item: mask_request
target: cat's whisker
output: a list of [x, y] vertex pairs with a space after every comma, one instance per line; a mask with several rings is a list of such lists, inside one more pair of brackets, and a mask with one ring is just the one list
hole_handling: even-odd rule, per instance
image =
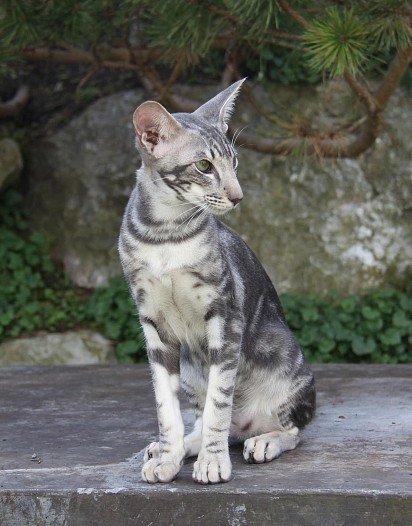
[[[199, 210], [200, 214], [196, 217], [197, 220], [203, 215], [205, 211], [207, 211], [208, 206], [206, 202]], [[189, 221], [187, 225], [186, 224], [185, 233], [188, 228], [190, 224], [195, 217], [196, 212]]]
[[204, 209], [206, 205], [206, 203], [198, 207], [198, 208], [199, 209], [192, 213], [192, 215], [184, 221], [182, 222], [180, 226], [183, 226], [186, 222], [187, 224], [185, 230], [186, 233], [187, 228], [190, 223], [196, 216], [196, 215]]
[[194, 206], [189, 209], [184, 211], [176, 217], [174, 218], [174, 222], [175, 221], [180, 217], [185, 214], [191, 211], [192, 210], [196, 209], [200, 206], [198, 205], [196, 205]]
[[188, 201], [182, 203], [176, 204], [172, 204], [172, 205], [165, 201], [162, 201], [162, 204], [166, 205], [170, 208], [175, 208], [177, 207], [194, 205], [195, 204]]
[[248, 126], [247, 125], [240, 129], [240, 131], [237, 130], [234, 135], [232, 141], [232, 146], [234, 147], [236, 144], [236, 142], [241, 134]]
[[179, 226], [181, 227], [186, 223], [192, 219], [195, 214], [199, 211], [199, 206], [195, 206], [196, 210], [187, 218], [186, 218], [181, 222]]
[[164, 180], [169, 179], [173, 176], [165, 176], [163, 177], [158, 178], [156, 179], [150, 181], [152, 182], [156, 182], [160, 180]]
[[236, 137], [237, 131], [238, 133], [239, 128], [237, 128], [234, 133], [232, 137], [231, 144], [232, 147], [234, 147], [234, 142]]

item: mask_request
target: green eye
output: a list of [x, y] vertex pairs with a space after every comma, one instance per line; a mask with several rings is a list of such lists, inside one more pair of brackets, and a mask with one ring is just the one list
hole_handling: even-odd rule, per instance
[[211, 172], [212, 168], [212, 164], [207, 160], [205, 159], [203, 159], [195, 163], [196, 168], [201, 172], [206, 173]]

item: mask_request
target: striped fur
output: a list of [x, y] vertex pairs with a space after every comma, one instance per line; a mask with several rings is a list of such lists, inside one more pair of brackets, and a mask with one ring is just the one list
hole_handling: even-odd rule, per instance
[[[300, 348], [287, 325], [274, 287], [257, 258], [237, 234], [220, 222], [216, 216], [231, 210], [243, 196], [236, 175], [237, 162], [235, 147], [225, 136], [229, 116], [242, 81], [219, 94], [193, 114], [170, 114], [157, 103], [144, 103], [135, 112], [136, 143], [142, 158], [142, 166], [137, 173], [137, 182], [126, 209], [119, 239], [119, 252], [125, 275], [137, 306], [146, 341], [156, 398], [159, 424], [159, 442], [150, 444], [146, 452], [142, 475], [147, 482], [168, 482], [178, 474], [185, 456], [198, 455], [192, 476], [199, 483], [214, 483], [230, 480], [231, 466], [228, 449], [228, 436], [245, 440], [244, 458], [249, 462], [269, 461], [298, 444], [298, 431], [312, 419], [315, 407], [315, 393], [313, 377]], [[185, 437], [178, 396], [179, 386], [184, 390], [196, 414], [196, 423], [192, 432]], [[209, 174], [199, 171], [197, 162], [203, 159], [210, 161]]]

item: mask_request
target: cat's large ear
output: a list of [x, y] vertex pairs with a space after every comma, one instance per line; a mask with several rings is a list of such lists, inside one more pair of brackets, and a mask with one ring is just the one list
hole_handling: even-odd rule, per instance
[[133, 121], [139, 145], [148, 153], [157, 158], [162, 157], [169, 149], [173, 141], [182, 129], [181, 125], [160, 103], [153, 101], [148, 101], [141, 104], [135, 111], [133, 117]]
[[243, 83], [246, 79], [245, 78], [234, 83], [197, 109], [193, 114], [204, 120], [220, 128], [225, 134], [228, 128], [228, 123], [233, 112], [234, 108], [234, 104]]

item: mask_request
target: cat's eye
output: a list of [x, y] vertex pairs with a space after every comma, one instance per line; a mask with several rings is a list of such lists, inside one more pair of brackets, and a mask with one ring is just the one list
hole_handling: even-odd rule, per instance
[[195, 164], [196, 169], [203, 173], [210, 173], [212, 170], [212, 163], [206, 159], [204, 159], [197, 161]]

